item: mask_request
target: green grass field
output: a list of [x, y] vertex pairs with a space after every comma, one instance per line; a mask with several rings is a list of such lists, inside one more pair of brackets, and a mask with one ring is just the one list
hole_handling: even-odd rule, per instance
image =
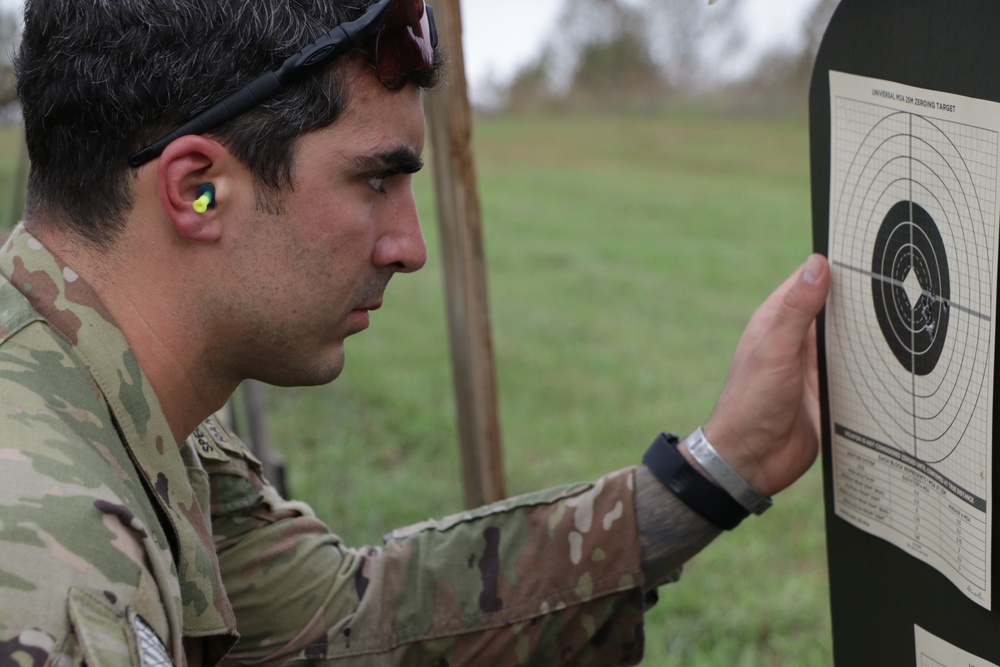
[[[480, 118], [475, 125], [475, 151], [483, 213], [508, 492], [513, 494], [596, 476], [638, 462], [648, 443], [663, 429], [686, 434], [706, 419], [724, 380], [739, 333], [752, 311], [807, 255], [811, 246], [807, 127], [804, 119], [737, 119], [690, 113], [664, 116]], [[291, 488], [351, 544], [378, 543], [389, 529], [461, 509], [462, 498], [440, 258], [429, 168], [415, 180], [430, 251], [428, 266], [420, 273], [395, 277], [368, 331], [348, 341], [346, 373], [329, 387], [269, 391], [272, 436], [288, 464]], [[661, 601], [648, 616], [646, 665], [807, 667], [832, 665], [820, 473], [818, 466], [778, 498], [772, 511], [725, 535], [689, 564], [682, 582], [661, 589]], [[0, 190], [0, 219], [11, 204]]]
[[[661, 429], [688, 433], [707, 417], [724, 380], [732, 351], [747, 318], [768, 293], [807, 256], [811, 246], [806, 121], [737, 119], [693, 115], [657, 117], [482, 118], [475, 125], [475, 150], [483, 214], [508, 492], [513, 494], [595, 476], [637, 462], [648, 443]], [[457, 510], [462, 500], [439, 250], [429, 168], [416, 182], [431, 258], [423, 272], [394, 278], [368, 332], [348, 341], [346, 373], [329, 387], [271, 391], [272, 433], [289, 463], [292, 491], [312, 503], [337, 532], [353, 543], [377, 543], [388, 529]], [[795, 487], [778, 496], [774, 510], [722, 538], [689, 564], [683, 581], [665, 588], [647, 623], [647, 666], [820, 666], [832, 664], [820, 474], [817, 466]]]

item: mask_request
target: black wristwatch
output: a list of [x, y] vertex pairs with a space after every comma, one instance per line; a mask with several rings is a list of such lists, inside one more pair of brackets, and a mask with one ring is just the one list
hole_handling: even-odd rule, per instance
[[688, 462], [677, 448], [680, 441], [677, 435], [661, 433], [654, 441], [643, 456], [643, 462], [658, 480], [691, 509], [716, 526], [728, 530], [735, 528], [750, 513], [724, 490], [700, 473]]

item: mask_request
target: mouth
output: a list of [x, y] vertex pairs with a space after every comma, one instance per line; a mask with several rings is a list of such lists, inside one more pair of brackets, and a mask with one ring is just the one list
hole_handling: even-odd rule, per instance
[[350, 314], [349, 318], [353, 323], [352, 329], [356, 333], [368, 328], [370, 324], [370, 318], [369, 313], [380, 308], [382, 304], [381, 300], [369, 303], [355, 308]]

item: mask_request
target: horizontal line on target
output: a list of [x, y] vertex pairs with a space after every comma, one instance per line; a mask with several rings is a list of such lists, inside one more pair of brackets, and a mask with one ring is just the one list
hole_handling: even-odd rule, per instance
[[[905, 285], [900, 281], [890, 277], [875, 273], [869, 270], [850, 265], [843, 262], [835, 260], [831, 263], [835, 266], [846, 269], [901, 288]], [[951, 308], [965, 313], [977, 318], [988, 321], [991, 319], [990, 315], [976, 311], [961, 305], [953, 301], [945, 299], [928, 291], [921, 292], [934, 300], [946, 304]]]

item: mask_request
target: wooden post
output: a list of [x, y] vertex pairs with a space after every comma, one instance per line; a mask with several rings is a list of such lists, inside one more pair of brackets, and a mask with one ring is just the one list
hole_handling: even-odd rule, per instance
[[467, 507], [474, 507], [506, 497], [485, 271], [480, 212], [471, 145], [471, 111], [468, 99], [461, 36], [460, 0], [437, 0], [434, 4], [440, 44], [448, 54], [447, 80], [437, 89], [426, 96], [426, 109], [431, 140], [449, 322], [449, 335], [457, 406], [465, 501]]

